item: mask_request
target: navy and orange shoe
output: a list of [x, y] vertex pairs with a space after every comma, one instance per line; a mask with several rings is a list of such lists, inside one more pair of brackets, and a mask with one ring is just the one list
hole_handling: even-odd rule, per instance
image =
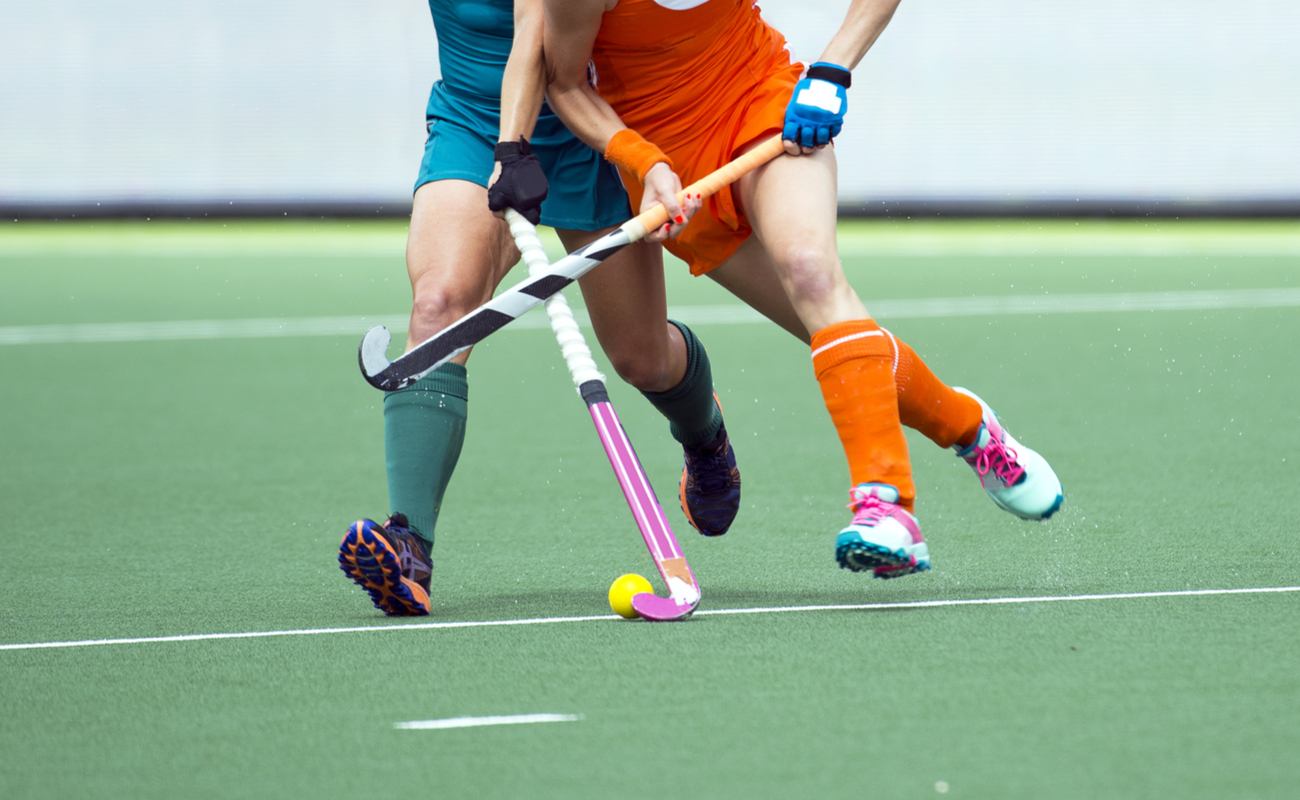
[[679, 500], [687, 521], [704, 536], [720, 536], [726, 533], [736, 516], [740, 506], [741, 480], [735, 453], [723, 424], [710, 442], [698, 447], [683, 447], [685, 463], [679, 485]]
[[382, 526], [369, 519], [359, 520], [350, 526], [339, 547], [339, 565], [344, 574], [368, 592], [375, 606], [389, 616], [425, 616], [431, 612], [429, 593], [432, 567], [427, 544], [409, 526], [407, 518], [396, 512]]

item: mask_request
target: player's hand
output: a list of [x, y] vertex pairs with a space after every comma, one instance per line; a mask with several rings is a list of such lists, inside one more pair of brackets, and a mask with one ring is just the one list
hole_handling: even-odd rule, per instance
[[829, 143], [840, 133], [847, 108], [847, 89], [851, 83], [851, 73], [845, 68], [825, 62], [816, 62], [810, 66], [803, 78], [797, 83], [786, 111], [783, 132], [785, 152], [792, 155], [808, 154]]
[[682, 203], [677, 200], [682, 188], [680, 180], [667, 163], [659, 162], [653, 166], [646, 173], [644, 181], [644, 191], [640, 212], [648, 211], [658, 204], [663, 204], [668, 213], [670, 221], [645, 237], [650, 240], [660, 242], [677, 235], [702, 205], [702, 198], [698, 194], [683, 198]]
[[490, 209], [500, 217], [506, 208], [512, 208], [536, 226], [540, 221], [540, 207], [548, 193], [548, 183], [543, 170], [526, 139], [521, 137], [518, 141], [497, 143], [494, 153], [496, 161], [488, 189], [488, 204]]

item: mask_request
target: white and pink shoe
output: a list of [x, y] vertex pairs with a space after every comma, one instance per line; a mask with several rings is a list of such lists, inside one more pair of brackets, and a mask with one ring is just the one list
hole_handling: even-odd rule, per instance
[[996, 505], [1022, 519], [1038, 521], [1047, 519], [1060, 509], [1064, 499], [1061, 482], [1049, 464], [1040, 454], [1017, 441], [1001, 426], [995, 413], [982, 399], [969, 390], [953, 387], [957, 391], [977, 401], [983, 410], [983, 421], [974, 443], [965, 448], [954, 447], [957, 455], [973, 468], [986, 492]]
[[895, 486], [867, 483], [850, 489], [850, 508], [854, 515], [851, 523], [839, 533], [836, 543], [836, 560], [842, 568], [854, 571], [871, 571], [876, 578], [894, 578], [930, 569], [929, 552], [915, 517], [898, 503], [899, 494]]

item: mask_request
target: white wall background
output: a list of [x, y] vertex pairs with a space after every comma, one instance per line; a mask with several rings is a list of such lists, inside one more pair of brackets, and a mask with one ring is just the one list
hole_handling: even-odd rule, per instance
[[[1300, 198], [1300, 3], [1284, 0], [988, 0], [904, 0], [895, 21], [857, 72], [840, 148], [844, 201], [1150, 199], [1189, 201]], [[421, 152], [425, 96], [437, 71], [432, 26], [423, 0], [187, 0], [70, 0], [60, 3], [0, 2], [0, 202], [321, 201], [406, 202]], [[765, 0], [764, 13], [788, 34], [796, 57], [812, 61], [841, 18], [848, 0]]]

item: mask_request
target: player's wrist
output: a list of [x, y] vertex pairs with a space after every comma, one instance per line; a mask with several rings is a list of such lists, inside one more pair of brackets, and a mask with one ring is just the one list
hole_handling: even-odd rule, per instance
[[499, 141], [494, 148], [494, 159], [497, 161], [503, 161], [508, 158], [516, 158], [533, 154], [531, 146], [525, 137], [521, 136], [517, 140]]
[[810, 65], [806, 73], [806, 78], [824, 80], [836, 84], [846, 89], [851, 87], [851, 72], [846, 68], [830, 62], [819, 61]]
[[675, 169], [671, 160], [659, 147], [644, 139], [638, 132], [625, 127], [612, 136], [605, 149], [604, 157], [618, 167], [637, 176], [638, 180], [644, 183], [646, 175], [657, 164], [663, 163], [671, 170]]

